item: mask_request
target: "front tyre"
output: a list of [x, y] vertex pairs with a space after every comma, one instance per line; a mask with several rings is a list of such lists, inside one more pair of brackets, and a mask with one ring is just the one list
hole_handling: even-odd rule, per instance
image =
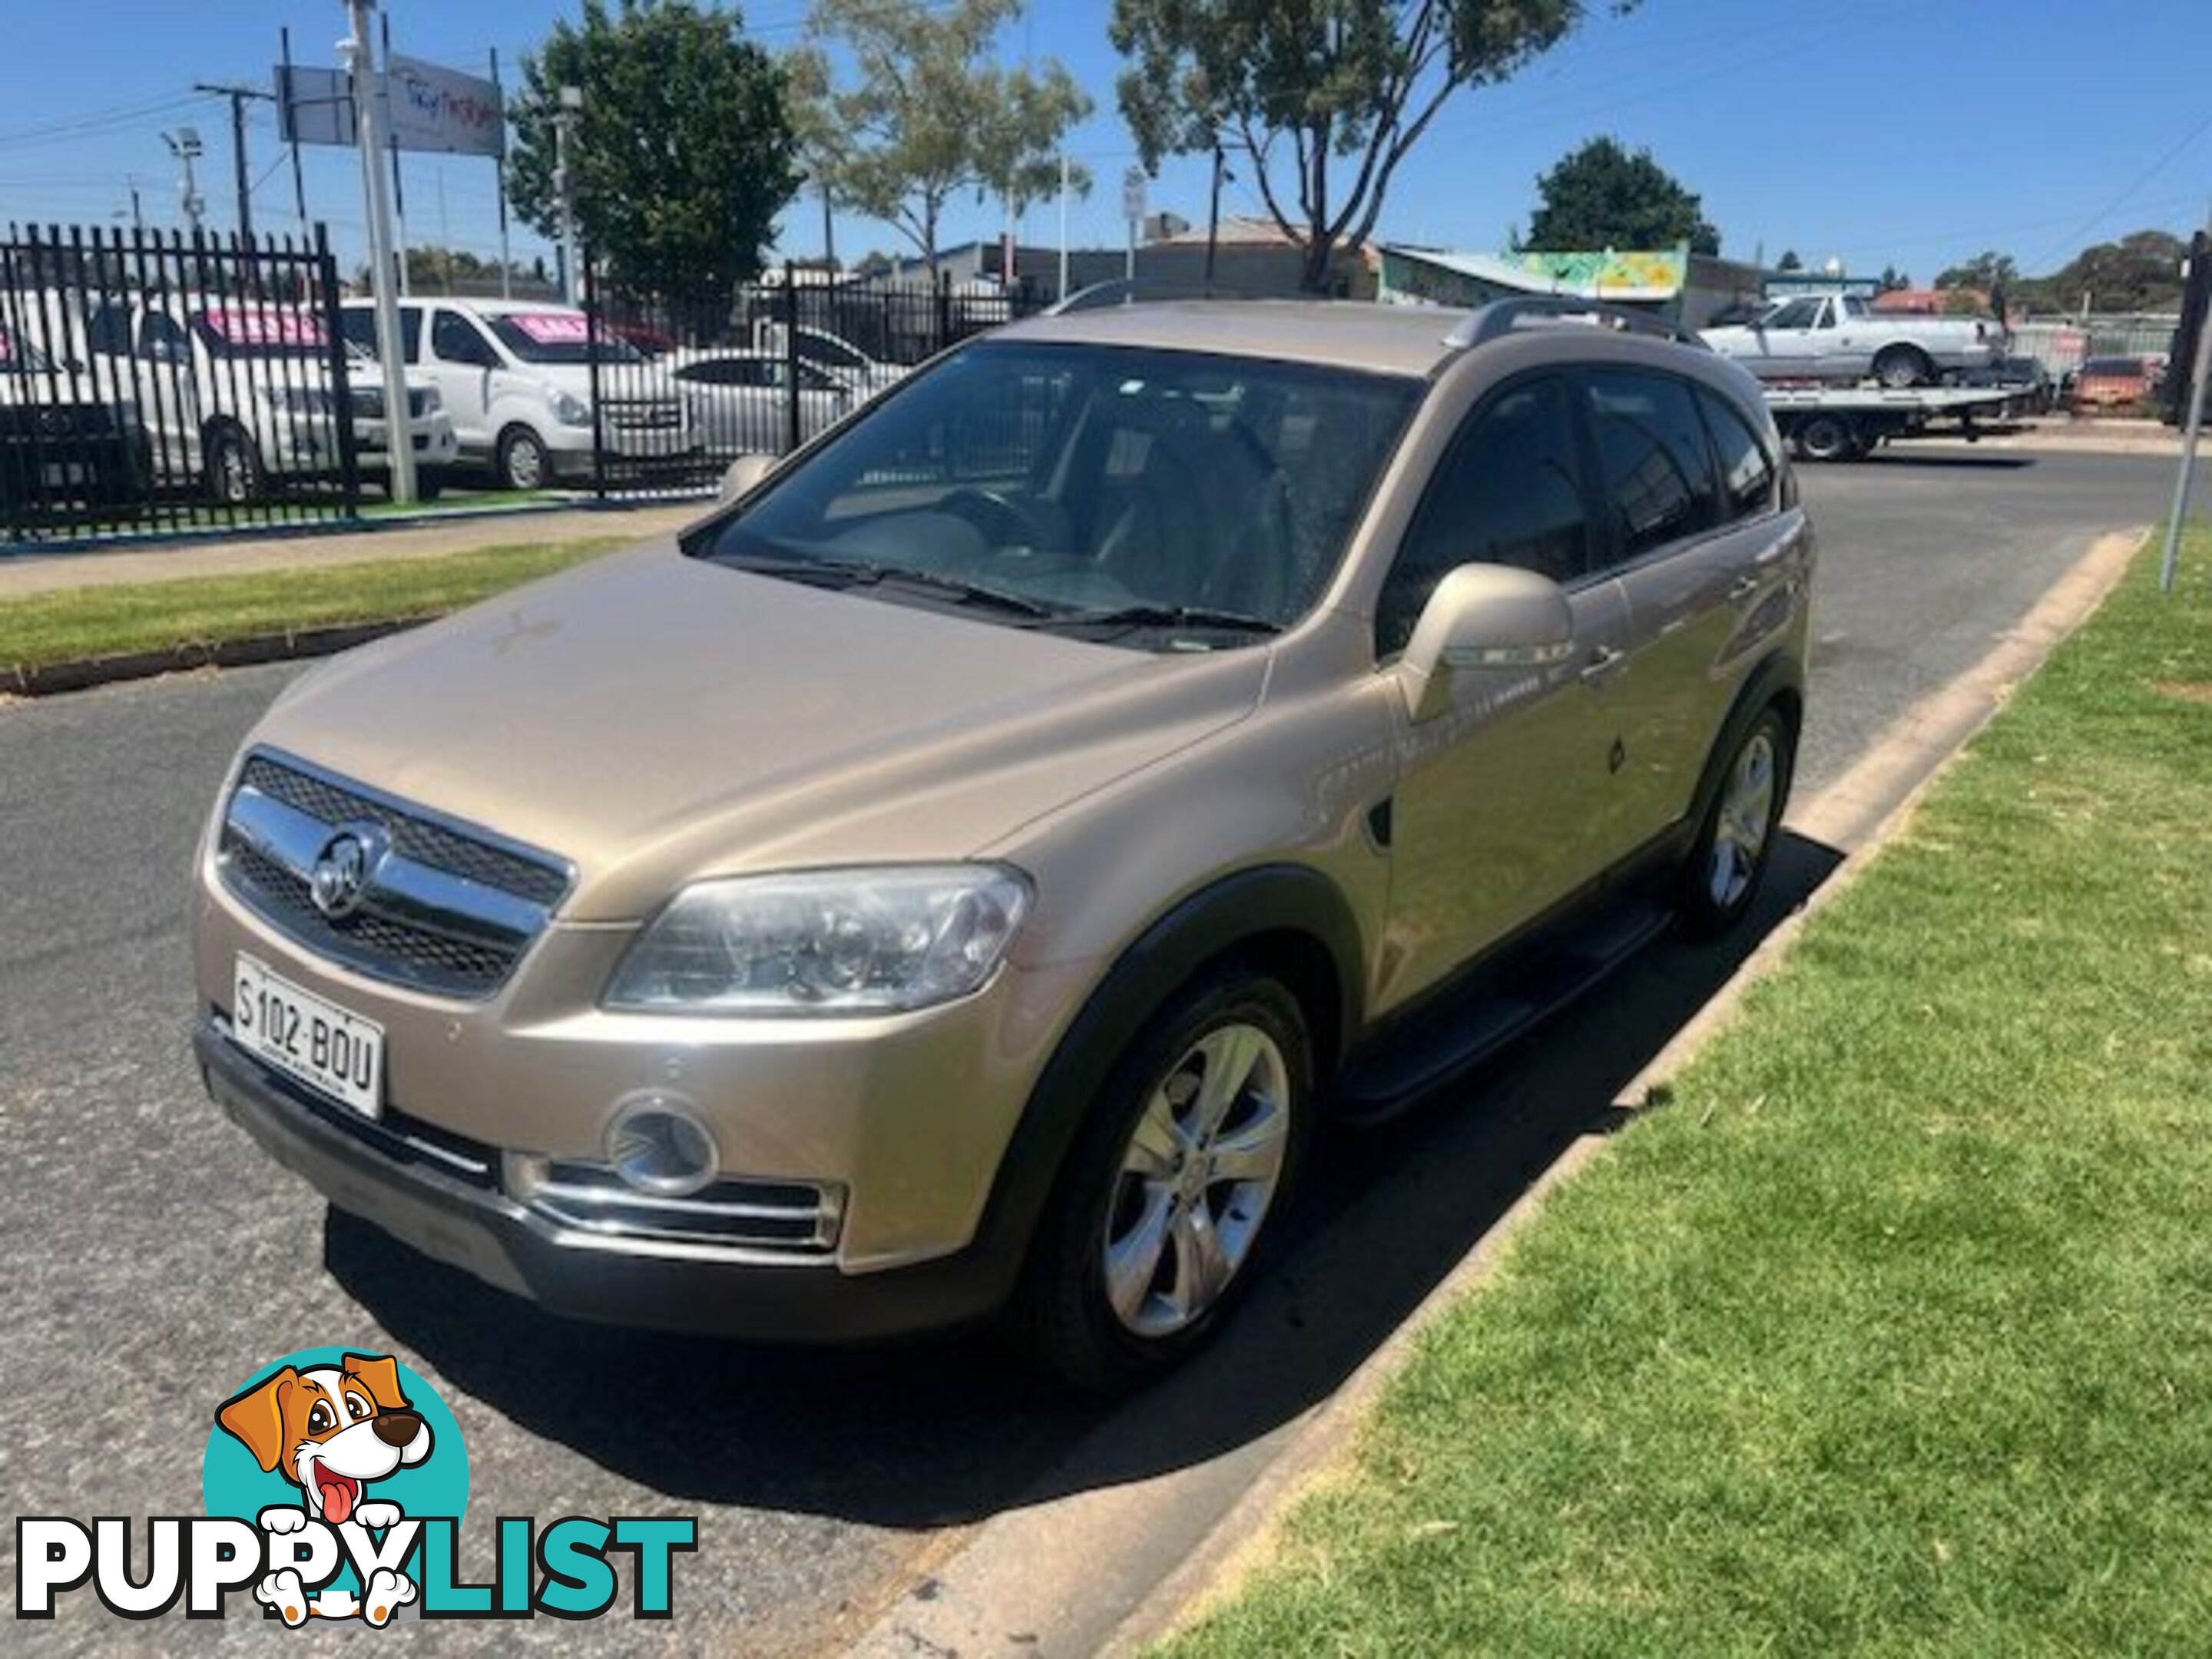
[[1677, 910], [1684, 931], [1693, 938], [1710, 939], [1729, 931], [1749, 912], [1771, 860], [1793, 773], [1795, 746], [1790, 727], [1779, 709], [1770, 705], [1739, 741], [1722, 772], [1721, 783], [1682, 873]]
[[1218, 1329], [1278, 1228], [1311, 1124], [1314, 1060], [1308, 1024], [1297, 999], [1276, 980], [1233, 964], [1192, 985], [1160, 1012], [1125, 1051], [1074, 1146], [1034, 1242], [1012, 1313], [1014, 1335], [1039, 1363], [1082, 1389], [1106, 1394], [1134, 1386], [1179, 1363]]
[[533, 492], [545, 486], [550, 478], [550, 468], [547, 448], [534, 429], [517, 424], [504, 430], [498, 441], [495, 457], [495, 471], [500, 487], [509, 491]]

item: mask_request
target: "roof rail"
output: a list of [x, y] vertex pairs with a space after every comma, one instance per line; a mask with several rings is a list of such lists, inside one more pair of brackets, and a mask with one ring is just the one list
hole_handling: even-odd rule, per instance
[[1473, 311], [1445, 335], [1445, 343], [1456, 349], [1470, 349], [1516, 331], [1528, 319], [1553, 322], [1580, 319], [1617, 331], [1640, 333], [1708, 350], [1705, 343], [1696, 332], [1656, 315], [1571, 295], [1521, 296], [1489, 302]]

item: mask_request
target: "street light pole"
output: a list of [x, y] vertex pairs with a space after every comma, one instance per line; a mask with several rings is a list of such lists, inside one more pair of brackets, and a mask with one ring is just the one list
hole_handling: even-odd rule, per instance
[[581, 88], [566, 84], [559, 89], [559, 105], [555, 118], [556, 151], [554, 182], [561, 214], [561, 244], [565, 303], [574, 306], [582, 289], [582, 279], [578, 266], [573, 182], [570, 158], [573, 125], [584, 103]]
[[161, 137], [180, 165], [180, 207], [194, 234], [201, 231], [204, 202], [197, 190], [195, 163], [204, 149], [197, 129], [186, 125]]
[[410, 415], [394, 276], [389, 200], [383, 162], [381, 87], [369, 25], [376, 0], [345, 0], [352, 33], [337, 47], [350, 77], [356, 108], [356, 141], [363, 167], [373, 291], [375, 305], [380, 362], [385, 397], [390, 496], [394, 504], [410, 504], [417, 499]]

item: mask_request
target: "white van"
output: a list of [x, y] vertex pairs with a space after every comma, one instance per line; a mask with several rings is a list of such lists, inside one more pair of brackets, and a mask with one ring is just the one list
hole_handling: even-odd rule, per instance
[[[526, 490], [586, 477], [592, 469], [592, 342], [586, 314], [569, 307], [537, 302], [441, 298], [400, 301], [404, 356], [411, 370], [437, 387], [456, 426], [463, 461], [490, 465], [502, 488]], [[611, 453], [627, 460], [670, 459], [692, 454], [700, 447], [680, 398], [664, 387], [650, 396], [609, 399], [602, 436]], [[345, 302], [343, 320], [349, 341], [376, 351], [375, 306], [370, 300]], [[643, 361], [628, 343], [602, 332], [597, 348], [601, 365], [636, 365]]]
[[[82, 354], [91, 377], [129, 393], [148, 428], [161, 477], [196, 483], [216, 501], [240, 504], [262, 497], [269, 481], [328, 479], [342, 471], [340, 428], [329, 374], [331, 343], [321, 319], [313, 310], [261, 301], [185, 296], [145, 300], [119, 296], [95, 303], [82, 321]], [[370, 362], [349, 361], [348, 390], [358, 474], [380, 479], [389, 472], [387, 403], [380, 374]], [[410, 381], [408, 423], [424, 496], [433, 495], [458, 457], [458, 441], [433, 387]]]

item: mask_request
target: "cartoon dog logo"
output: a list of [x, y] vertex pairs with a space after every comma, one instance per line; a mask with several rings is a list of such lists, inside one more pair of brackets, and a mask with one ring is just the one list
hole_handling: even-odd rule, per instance
[[[263, 1509], [258, 1522], [264, 1533], [297, 1532], [313, 1519], [338, 1528], [388, 1528], [404, 1517], [398, 1504], [367, 1498], [368, 1484], [425, 1461], [432, 1450], [432, 1431], [401, 1391], [398, 1364], [392, 1358], [347, 1352], [337, 1364], [297, 1370], [288, 1364], [222, 1406], [216, 1421], [252, 1452], [264, 1473], [277, 1472], [301, 1490], [304, 1504]], [[380, 1627], [418, 1593], [413, 1581], [392, 1569], [378, 1568], [356, 1597], [339, 1590], [309, 1597], [296, 1571], [286, 1569], [264, 1576], [255, 1596], [295, 1627], [309, 1616], [346, 1617], [357, 1613]]]

